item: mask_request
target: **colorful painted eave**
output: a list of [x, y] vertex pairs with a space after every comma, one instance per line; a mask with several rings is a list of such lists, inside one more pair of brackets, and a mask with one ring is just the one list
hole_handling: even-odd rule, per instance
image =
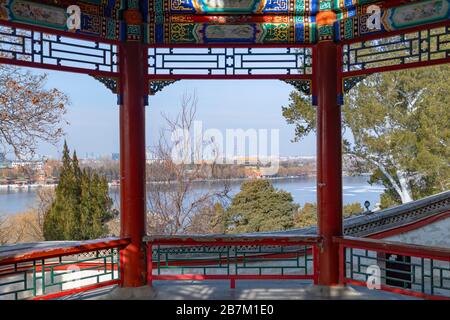
[[125, 8], [125, 0], [86, 0], [82, 1], [64, 0], [42, 0], [38, 1], [18, 0], [0, 0], [0, 20], [16, 23], [36, 26], [65, 32], [69, 32], [67, 25], [67, 21], [69, 17], [67, 13], [67, 8], [72, 5], [76, 5], [80, 7], [81, 11], [81, 29], [77, 33], [97, 38], [115, 41], [119, 41], [124, 39], [123, 35], [126, 29], [123, 21], [121, 20], [122, 12]]
[[[81, 27], [78, 34], [114, 41], [139, 40], [151, 45], [218, 44], [230, 45], [235, 44], [313, 44], [319, 41], [346, 41], [382, 33], [446, 22], [450, 21], [450, 0], [392, 0], [388, 1], [366, 0], [143, 0], [85, 0], [81, 1], [65, 0], [0, 0], [0, 20], [31, 25], [63, 31], [68, 31], [66, 23], [68, 18], [67, 9], [70, 5], [78, 5], [81, 10]], [[125, 23], [124, 11], [128, 9], [139, 10], [142, 16], [143, 25], [132, 25]], [[379, 28], [369, 29], [366, 22], [379, 7], [380, 21]], [[322, 19], [324, 15], [332, 18]]]

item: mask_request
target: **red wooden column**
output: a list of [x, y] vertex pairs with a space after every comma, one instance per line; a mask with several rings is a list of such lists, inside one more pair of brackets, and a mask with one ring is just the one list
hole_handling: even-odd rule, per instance
[[317, 113], [317, 190], [318, 212], [318, 233], [323, 239], [323, 247], [319, 250], [318, 285], [330, 286], [339, 284], [339, 246], [333, 243], [333, 237], [342, 235], [343, 231], [342, 200], [342, 150], [341, 111], [338, 102], [337, 82], [338, 78], [338, 47], [332, 40], [317, 43], [317, 57], [316, 74], [318, 102]]
[[120, 120], [120, 165], [121, 185], [120, 189], [121, 203], [121, 236], [131, 238], [131, 244], [121, 251], [121, 260], [123, 275], [123, 287], [136, 287], [145, 285], [146, 273], [145, 257], [142, 239], [145, 234], [145, 220], [146, 204], [145, 181], [145, 93], [146, 95], [144, 76], [144, 48], [140, 41], [122, 43], [120, 50], [120, 69], [121, 77], [120, 81], [121, 91]]

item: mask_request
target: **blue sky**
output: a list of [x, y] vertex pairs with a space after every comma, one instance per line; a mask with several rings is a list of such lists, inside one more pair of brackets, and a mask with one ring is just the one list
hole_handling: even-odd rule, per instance
[[[179, 112], [182, 95], [196, 93], [198, 100], [196, 120], [202, 120], [204, 129], [215, 128], [223, 131], [225, 136], [225, 129], [280, 129], [280, 155], [284, 156], [295, 155], [315, 155], [315, 136], [311, 135], [301, 142], [297, 143], [291, 143], [295, 127], [286, 123], [281, 113], [281, 106], [288, 105], [289, 93], [293, 90], [292, 86], [277, 80], [242, 80], [238, 81], [224, 80], [187, 80], [175, 83], [165, 88], [154, 96], [150, 97], [146, 113], [146, 137], [148, 146], [153, 145], [160, 129], [164, 124], [161, 113], [175, 115]], [[89, 76], [53, 71], [47, 72], [49, 76], [47, 87], [56, 87], [69, 95], [72, 103], [69, 107], [66, 119], [70, 124], [65, 129], [67, 140], [71, 149], [75, 148], [82, 158], [86, 153], [107, 154], [119, 151], [119, 130], [118, 122], [119, 108], [116, 103], [116, 97], [99, 82]], [[59, 156], [60, 149], [42, 142], [38, 150], [41, 155]]]

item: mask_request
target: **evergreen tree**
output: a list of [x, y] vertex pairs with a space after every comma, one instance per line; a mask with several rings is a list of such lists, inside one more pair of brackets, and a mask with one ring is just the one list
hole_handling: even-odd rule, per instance
[[275, 189], [271, 183], [267, 180], [251, 180], [242, 183], [240, 192], [235, 195], [229, 208], [226, 213], [226, 231], [229, 233], [240, 233], [285, 230], [293, 227], [293, 216], [299, 206], [293, 202], [292, 196], [289, 192]]
[[92, 189], [91, 191], [92, 186], [91, 182], [89, 178], [89, 174], [85, 168], [82, 173], [81, 180], [81, 191], [80, 206], [80, 224], [83, 225], [83, 235], [88, 237], [86, 238], [92, 238], [88, 236], [91, 233], [93, 222], [91, 218], [92, 208], [96, 205], [92, 202], [96, 201], [92, 197]]
[[[357, 162], [353, 173], [372, 172], [370, 183], [381, 183], [387, 188], [381, 199], [381, 206], [386, 207], [396, 204], [405, 203], [429, 195], [447, 190], [450, 184], [450, 168], [448, 161], [450, 154], [448, 143], [450, 136], [449, 124], [450, 120], [450, 97], [449, 66], [437, 66], [371, 75], [350, 91], [342, 108], [344, 128], [351, 132], [353, 138], [344, 142], [344, 152]], [[295, 140], [299, 140], [315, 130], [316, 120], [315, 108], [310, 103], [310, 98], [292, 91], [290, 105], [282, 109], [287, 122], [296, 125]]]
[[305, 203], [305, 204], [302, 209], [301, 207], [298, 211], [294, 216], [294, 226], [297, 228], [302, 228], [317, 225], [317, 205], [312, 203]]
[[112, 211], [112, 200], [109, 196], [108, 189], [108, 185], [106, 179], [86, 169], [81, 171], [76, 153], [75, 151], [71, 159], [69, 151], [66, 141], [63, 150], [62, 166], [60, 174], [60, 180], [55, 192], [55, 199], [50, 209], [45, 216], [44, 223], [44, 236], [46, 240], [85, 240], [97, 238], [105, 236], [108, 232], [106, 224], [113, 216]]
[[[305, 203], [302, 209], [301, 207], [298, 211], [294, 216], [294, 226], [297, 228], [301, 228], [313, 226], [317, 225], [317, 203]], [[359, 202], [351, 203], [343, 206], [343, 217], [345, 218], [363, 213], [365, 211]]]
[[66, 239], [68, 235], [67, 232], [70, 228], [71, 223], [73, 223], [73, 213], [75, 205], [73, 199], [73, 189], [75, 184], [73, 172], [72, 160], [70, 156], [68, 147], [66, 141], [64, 144], [62, 160], [62, 166], [60, 172], [59, 183], [55, 191], [55, 199], [50, 209], [45, 216], [44, 223], [44, 236], [46, 240], [59, 240]]
[[97, 173], [84, 169], [82, 175], [82, 193], [80, 206], [81, 218], [83, 228], [82, 233], [82, 237], [86, 239], [93, 239], [101, 237], [107, 234], [108, 230], [105, 223], [114, 217], [111, 210], [113, 202], [108, 193], [108, 186], [106, 178], [100, 177]]

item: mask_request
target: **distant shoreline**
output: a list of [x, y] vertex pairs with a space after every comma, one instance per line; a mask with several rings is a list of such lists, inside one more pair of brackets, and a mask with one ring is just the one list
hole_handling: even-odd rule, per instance
[[[0, 216], [4, 215], [7, 216], [23, 212], [35, 206], [36, 202], [38, 189], [35, 184], [33, 188], [10, 189], [8, 190], [4, 184], [0, 190]], [[380, 201], [379, 195], [383, 192], [384, 188], [380, 185], [370, 185], [367, 181], [369, 180], [367, 176], [344, 176], [343, 185], [343, 196], [344, 204], [358, 202], [362, 203], [367, 200], [374, 204]], [[270, 180], [273, 184], [275, 188], [284, 190], [291, 193], [295, 202], [300, 204], [317, 202], [316, 193], [316, 180], [314, 176], [301, 176], [299, 177], [272, 177]], [[192, 183], [192, 188], [196, 190], [195, 192], [201, 192], [201, 190], [222, 189], [223, 182], [216, 180], [208, 182], [202, 181]], [[109, 191], [110, 195], [114, 202], [116, 209], [120, 203], [120, 188], [117, 186], [110, 186]], [[229, 185], [230, 195], [234, 194], [239, 191], [241, 182], [249, 179], [236, 179], [228, 181]], [[48, 190], [53, 185], [44, 185], [43, 190]], [[147, 185], [147, 192], [150, 192], [151, 185]], [[176, 187], [176, 185], [166, 187]]]
[[[12, 184], [6, 185], [0, 185], [0, 190], [21, 191], [33, 190], [41, 188], [56, 188], [57, 184], [28, 184], [24, 185]], [[219, 179], [199, 179], [194, 181], [194, 183], [199, 182], [199, 183], [214, 182], [219, 182], [228, 181], [232, 182], [247, 181], [255, 178], [221, 178]], [[304, 174], [300, 175], [290, 176], [277, 177], [265, 177], [262, 179], [273, 180], [284, 180], [304, 178], [315, 178], [317, 174]], [[120, 187], [120, 185], [109, 181], [108, 185], [110, 189], [116, 189]], [[165, 181], [151, 181], [146, 184], [157, 184], [166, 183]], [[343, 174], [343, 177], [347, 177], [352, 176], [347, 174]], [[358, 176], [366, 176], [369, 174], [362, 174]], [[175, 180], [171, 183], [177, 183]]]
[[[24, 190], [25, 189], [48, 188], [56, 188], [57, 184], [9, 184], [5, 185], [0, 185], [0, 189]], [[193, 182], [210, 182], [231, 181], [244, 181], [249, 180], [254, 178], [220, 178], [218, 179], [198, 179]], [[315, 177], [315, 174], [305, 174], [303, 175], [290, 176], [280, 177], [264, 177], [264, 179], [275, 180], [283, 179], [287, 179], [306, 178]], [[165, 183], [165, 181], [150, 181], [146, 184], [154, 184]], [[108, 183], [110, 188], [113, 187], [118, 187], [121, 185], [111, 182]], [[174, 183], [177, 181], [173, 181]]]

